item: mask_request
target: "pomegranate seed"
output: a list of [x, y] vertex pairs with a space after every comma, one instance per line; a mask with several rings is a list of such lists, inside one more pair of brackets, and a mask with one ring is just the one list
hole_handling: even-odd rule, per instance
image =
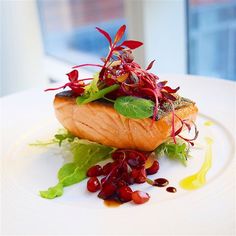
[[98, 191], [101, 187], [101, 185], [97, 177], [92, 177], [88, 180], [87, 185], [87, 187], [88, 191], [93, 192], [94, 192]]
[[139, 169], [132, 169], [131, 174], [130, 174], [133, 179], [134, 177], [134, 179], [138, 177], [139, 173]]
[[134, 191], [132, 194], [132, 199], [134, 203], [138, 204], [142, 204], [148, 201], [150, 197], [150, 195], [148, 193], [140, 191]]
[[133, 152], [129, 152], [128, 157], [129, 158], [133, 159], [139, 156], [138, 155], [138, 154]]
[[133, 177], [135, 182], [138, 183], [144, 183], [146, 180], [146, 173], [144, 168], [140, 169], [133, 169], [131, 172], [131, 177]]
[[103, 177], [101, 180], [101, 185], [103, 185], [106, 181], [106, 177]]
[[121, 201], [123, 202], [127, 202], [132, 200], [132, 190], [131, 188], [127, 186], [122, 186], [124, 187], [119, 188], [117, 192], [118, 192], [118, 196]]
[[114, 161], [118, 161], [123, 160], [125, 156], [124, 153], [125, 152], [113, 152], [112, 154], [112, 158]]
[[123, 180], [119, 180], [117, 184], [118, 188], [119, 187], [127, 186], [127, 183]]
[[114, 163], [111, 162], [107, 163], [107, 164], [103, 166], [102, 170], [104, 175], [108, 175], [112, 169], [113, 168], [113, 164]]
[[146, 169], [147, 176], [148, 175], [152, 175], [158, 172], [159, 168], [159, 162], [155, 160], [152, 165], [152, 166]]
[[145, 157], [141, 156], [136, 156], [138, 155], [134, 156], [134, 154], [131, 158], [129, 155], [127, 162], [131, 167], [140, 167], [144, 166], [146, 159]]
[[89, 177], [93, 177], [102, 175], [103, 171], [102, 173], [102, 167], [99, 165], [93, 165], [95, 166], [90, 167], [87, 172], [87, 176]]
[[99, 192], [98, 197], [104, 199], [106, 199], [112, 196], [115, 192], [117, 187], [116, 186], [114, 183], [106, 183], [102, 186], [102, 190]]

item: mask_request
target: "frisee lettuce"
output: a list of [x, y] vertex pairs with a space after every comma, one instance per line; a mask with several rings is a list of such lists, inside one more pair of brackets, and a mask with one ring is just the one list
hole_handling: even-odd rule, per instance
[[182, 140], [177, 140], [177, 141], [176, 145], [173, 141], [168, 141], [162, 144], [155, 149], [155, 154], [159, 157], [165, 156], [171, 159], [179, 161], [184, 165], [187, 166], [187, 161], [190, 156], [189, 153], [189, 147], [186, 143], [181, 141]]
[[74, 142], [73, 141], [75, 137], [76, 136], [74, 136], [68, 131], [64, 129], [59, 129], [57, 133], [53, 136], [55, 137], [49, 140], [43, 141], [39, 140], [34, 143], [28, 144], [31, 146], [40, 146], [42, 147], [55, 144], [59, 144], [60, 147], [63, 144], [61, 143], [66, 141], [70, 143], [70, 142]]
[[58, 183], [55, 186], [51, 187], [44, 191], [40, 191], [40, 196], [44, 198], [51, 199], [61, 196], [63, 192], [64, 187], [72, 185], [80, 182], [86, 178], [86, 173], [89, 168], [97, 163], [110, 157], [110, 154], [116, 149], [111, 147], [106, 146], [93, 142], [77, 138], [67, 132], [55, 135], [54, 141], [60, 145], [66, 140], [69, 145], [69, 148], [73, 155], [73, 161], [65, 164], [60, 168], [57, 175], [58, 179]]

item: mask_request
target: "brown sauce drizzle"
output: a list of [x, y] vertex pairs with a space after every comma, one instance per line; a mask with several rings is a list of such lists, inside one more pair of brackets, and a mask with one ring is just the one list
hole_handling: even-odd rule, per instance
[[104, 200], [104, 204], [108, 207], [119, 207], [122, 203], [112, 199], [106, 199], [108, 200]]
[[154, 186], [160, 187], [164, 187], [168, 185], [169, 183], [169, 181], [167, 179], [163, 178], [157, 178], [159, 179], [155, 179], [153, 185]]
[[177, 192], [177, 189], [174, 187], [167, 187], [166, 190], [168, 192], [173, 193]]

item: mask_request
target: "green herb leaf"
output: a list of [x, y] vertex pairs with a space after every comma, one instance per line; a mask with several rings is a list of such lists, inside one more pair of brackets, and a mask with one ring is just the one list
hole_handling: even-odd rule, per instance
[[64, 132], [57, 134], [54, 136], [55, 140], [55, 141], [59, 143], [59, 146], [61, 146], [62, 142], [66, 140], [69, 142], [72, 142], [74, 140], [75, 136], [74, 136], [67, 131], [65, 130]]
[[61, 196], [63, 193], [63, 185], [60, 183], [59, 182], [56, 186], [52, 187], [51, 187], [46, 191], [40, 191], [40, 196], [44, 198], [50, 199], [54, 199], [53, 198]]
[[106, 94], [111, 92], [119, 88], [119, 85], [117, 84], [110, 86], [96, 92], [97, 93], [88, 94], [81, 96], [77, 97], [76, 102], [79, 105], [86, 104], [93, 101], [97, 100], [104, 97]]
[[114, 107], [116, 111], [124, 116], [129, 118], [140, 119], [151, 117], [153, 114], [154, 102], [150, 100], [145, 99], [132, 96], [125, 96], [117, 98], [114, 104]]
[[74, 142], [73, 141], [75, 137], [76, 136], [74, 136], [65, 129], [59, 129], [57, 133], [58, 134], [55, 134], [53, 139], [42, 141], [37, 141], [34, 143], [28, 144], [31, 146], [39, 146], [43, 147], [54, 144], [59, 144], [60, 147], [64, 141], [70, 142]]
[[169, 157], [168, 158], [180, 161], [182, 164], [186, 166], [188, 157], [190, 157], [189, 152], [189, 148], [186, 143], [180, 142], [182, 141], [177, 141], [177, 143], [176, 144], [171, 141], [170, 141], [162, 144], [156, 148], [155, 152], [158, 157], [165, 156]]
[[61, 196], [63, 193], [63, 187], [71, 185], [79, 182], [85, 179], [87, 170], [92, 166], [97, 163], [110, 157], [110, 155], [114, 148], [106, 146], [85, 140], [81, 140], [76, 138], [70, 143], [70, 147], [73, 154], [74, 160], [73, 162], [64, 164], [60, 169], [58, 173], [58, 177], [59, 183], [55, 186], [50, 188], [46, 191], [41, 191], [40, 194], [42, 197], [50, 199]]
[[87, 93], [89, 94], [93, 94], [97, 92], [98, 92], [99, 89], [98, 88], [97, 84], [99, 80], [99, 73], [95, 73], [97, 74], [94, 74], [93, 79], [87, 86], [86, 84], [85, 91], [86, 95]]

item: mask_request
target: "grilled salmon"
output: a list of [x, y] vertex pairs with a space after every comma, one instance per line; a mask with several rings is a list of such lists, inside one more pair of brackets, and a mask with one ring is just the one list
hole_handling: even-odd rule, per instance
[[[101, 144], [118, 148], [128, 148], [146, 151], [151, 151], [167, 140], [170, 137], [172, 128], [171, 127], [172, 115], [168, 108], [158, 111], [158, 115], [153, 123], [152, 118], [138, 119], [133, 119], [127, 118], [115, 111], [112, 103], [101, 100], [96, 101], [83, 105], [76, 105], [76, 97], [70, 90], [56, 94], [54, 101], [54, 107], [56, 116], [60, 123], [70, 132], [74, 135], [81, 138], [96, 142]], [[191, 121], [195, 121], [198, 110], [194, 102], [184, 98], [180, 97], [174, 103], [176, 115], [183, 119], [188, 119]], [[175, 119], [175, 128], [177, 129], [181, 126], [181, 122], [177, 119]]]

